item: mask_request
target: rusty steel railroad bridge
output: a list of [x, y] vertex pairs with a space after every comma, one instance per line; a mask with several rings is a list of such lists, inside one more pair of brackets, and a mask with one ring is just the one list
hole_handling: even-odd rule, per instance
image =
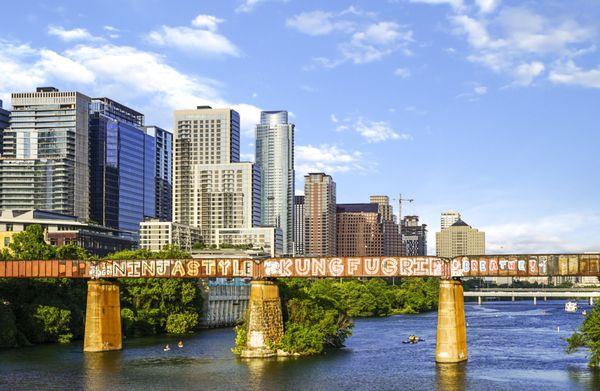
[[268, 357], [278, 354], [269, 348], [281, 339], [284, 331], [279, 290], [275, 280], [280, 278], [365, 277], [439, 277], [440, 281], [436, 350], [436, 362], [455, 363], [467, 360], [466, 329], [461, 277], [503, 277], [600, 276], [600, 254], [505, 254], [492, 255], [463, 256], [450, 259], [435, 257], [305, 257], [256, 260], [240, 258], [230, 259], [105, 260], [99, 261], [39, 260], [0, 261], [0, 278], [78, 278], [89, 279], [88, 286], [84, 344], [84, 351], [97, 352], [122, 349], [119, 288], [115, 278], [186, 278], [239, 277], [252, 279], [248, 316], [248, 336], [246, 348], [242, 353], [243, 357]]

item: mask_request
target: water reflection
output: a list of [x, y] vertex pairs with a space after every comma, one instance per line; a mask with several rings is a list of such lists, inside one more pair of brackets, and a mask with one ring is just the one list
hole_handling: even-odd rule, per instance
[[596, 390], [600, 390], [600, 369], [586, 368], [584, 371], [580, 368], [569, 366], [567, 369], [569, 378], [585, 387], [585, 389]]
[[114, 380], [114, 376], [118, 375], [122, 371], [123, 351], [110, 351], [108, 352], [85, 352], [83, 355], [83, 359], [86, 383], [85, 390], [104, 390], [111, 389], [111, 385]]
[[439, 391], [458, 390], [462, 390], [466, 389], [466, 371], [467, 365], [466, 361], [461, 363], [452, 364], [446, 363], [436, 363], [436, 389]]

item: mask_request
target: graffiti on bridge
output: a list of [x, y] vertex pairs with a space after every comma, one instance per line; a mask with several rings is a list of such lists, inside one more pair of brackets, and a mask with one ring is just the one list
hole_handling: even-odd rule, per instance
[[471, 277], [484, 276], [488, 277], [503, 276], [522, 276], [526, 277], [547, 276], [600, 276], [600, 254], [564, 254], [560, 255], [546, 254], [544, 255], [497, 255], [457, 257], [452, 260], [451, 273], [452, 277]]
[[545, 255], [491, 255], [458, 257], [453, 259], [447, 259], [436, 257], [317, 257], [273, 258], [260, 260], [244, 259], [194, 259], [71, 261], [58, 260], [38, 261], [0, 261], [0, 278], [200, 278], [223, 277], [266, 278], [309, 277], [439, 277], [445, 279], [456, 277], [479, 277], [512, 276], [532, 277], [545, 276], [600, 276], [600, 254], [547, 254]]

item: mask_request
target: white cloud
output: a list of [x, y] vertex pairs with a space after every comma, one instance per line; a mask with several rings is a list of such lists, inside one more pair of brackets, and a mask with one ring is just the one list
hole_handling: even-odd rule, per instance
[[531, 84], [536, 77], [537, 77], [544, 71], [545, 67], [543, 63], [536, 61], [533, 62], [520, 64], [515, 70], [515, 84], [526, 86]]
[[51, 35], [56, 36], [63, 41], [67, 42], [78, 41], [101, 41], [102, 38], [94, 36], [85, 29], [83, 28], [78, 28], [67, 30], [60, 26], [48, 26], [48, 34]]
[[407, 68], [398, 68], [394, 71], [394, 75], [399, 77], [405, 79], [411, 76], [411, 73], [409, 69]]
[[311, 172], [324, 172], [328, 174], [344, 173], [370, 170], [370, 165], [364, 162], [362, 153], [358, 151], [347, 151], [335, 145], [322, 144], [320, 145], [299, 145], [295, 147], [295, 155], [296, 163], [295, 168], [297, 179]]
[[163, 25], [160, 28], [149, 33], [146, 37], [149, 42], [161, 46], [175, 47], [188, 52], [205, 54], [206, 55], [222, 55], [239, 56], [241, 51], [227, 38], [217, 32], [218, 24], [224, 21], [211, 15], [204, 15], [200, 14], [191, 22], [194, 27], [180, 26], [171, 27]]
[[351, 62], [357, 64], [363, 64], [379, 60], [402, 48], [405, 54], [410, 55], [408, 46], [413, 40], [411, 31], [393, 21], [377, 21], [375, 14], [363, 11], [355, 7], [350, 7], [345, 10], [337, 13], [319, 10], [301, 13], [287, 19], [286, 25], [302, 33], [313, 36], [319, 36], [329, 34], [333, 32], [341, 32], [345, 39], [338, 44], [339, 55], [335, 58], [331, 58], [319, 56], [312, 58], [310, 65], [303, 68], [307, 70], [318, 68], [334, 68], [346, 62]]
[[[377, 143], [390, 140], [412, 140], [412, 135], [405, 133], [399, 133], [393, 129], [389, 123], [385, 121], [373, 121], [360, 117], [354, 119], [347, 117], [336, 127], [336, 131], [340, 132], [344, 131], [351, 130], [357, 133], [369, 143]], [[340, 122], [337, 118], [332, 116], [332, 122], [336, 123]], [[337, 121], [333, 121], [334, 117]]]
[[476, 82], [472, 82], [468, 84], [470, 84], [472, 88], [470, 91], [462, 93], [456, 96], [457, 100], [459, 98], [466, 98], [470, 101], [476, 101], [480, 98], [479, 97], [484, 95], [487, 94], [488, 90], [487, 86], [481, 84]]
[[[589, 54], [596, 49], [589, 41], [594, 37], [593, 29], [581, 26], [573, 20], [562, 18], [548, 18], [523, 7], [504, 7], [492, 20], [484, 16], [470, 16], [466, 14], [459, 14], [449, 17], [455, 28], [454, 33], [465, 35], [473, 51], [466, 57], [470, 61], [480, 63], [498, 73], [504, 73], [514, 78], [512, 86], [528, 86], [545, 71], [547, 62]], [[492, 12], [499, 4], [493, 1], [478, 1], [481, 13]]]
[[192, 25], [198, 28], [203, 28], [207, 29], [211, 31], [216, 31], [218, 28], [218, 24], [219, 24], [225, 21], [212, 15], [200, 14], [192, 21]]
[[119, 34], [121, 30], [113, 26], [109, 25], [105, 25], [102, 29], [109, 33], [108, 34], [109, 37], [115, 39], [120, 37], [120, 34]]
[[15, 45], [0, 41], [0, 52], [4, 53], [4, 57], [0, 64], [0, 95], [17, 90], [30, 90], [37, 86], [45, 84], [61, 86], [65, 89], [77, 88], [92, 96], [108, 96], [148, 114], [147, 122], [168, 128], [172, 127], [172, 110], [177, 109], [192, 108], [198, 105], [210, 105], [214, 107], [230, 107], [240, 112], [242, 129], [245, 136], [252, 136], [260, 117], [260, 108], [246, 103], [231, 103], [220, 94], [223, 89], [218, 82], [195, 75], [183, 73], [167, 63], [164, 57], [158, 54], [128, 46], [121, 46], [109, 44], [95, 45], [77, 45], [61, 53], [57, 53], [44, 49], [35, 49], [25, 45]]
[[353, 34], [350, 42], [343, 44], [341, 48], [344, 57], [351, 60], [356, 64], [366, 63], [379, 60], [412, 41], [412, 31], [403, 31], [398, 24], [393, 22], [379, 22], [369, 25], [366, 29]]
[[476, 85], [474, 88], [474, 93], [478, 95], [483, 95], [487, 93], [487, 87], [482, 85]]
[[410, 0], [411, 3], [419, 3], [435, 5], [448, 5], [457, 10], [463, 9], [464, 8], [464, 4], [462, 0]]
[[85, 66], [67, 57], [61, 55], [51, 50], [44, 49], [40, 51], [40, 59], [36, 64], [42, 71], [46, 77], [54, 77], [58, 79], [72, 82], [80, 84], [89, 84], [95, 82], [95, 75]]
[[487, 49], [499, 47], [505, 44], [502, 40], [494, 40], [490, 38], [486, 27], [483, 21], [477, 20], [466, 15], [457, 15], [452, 17], [451, 16], [451, 21], [458, 27], [457, 31], [460, 33], [466, 34], [469, 42], [474, 48], [480, 49], [484, 48]]
[[571, 60], [561, 63], [560, 63], [550, 72], [549, 79], [553, 83], [569, 85], [574, 85], [593, 88], [600, 88], [600, 66], [594, 69], [584, 70], [580, 68]]
[[475, 0], [475, 2], [481, 13], [490, 13], [494, 11], [499, 5], [500, 4], [500, 0]]
[[325, 35], [337, 30], [341, 30], [342, 31], [350, 29], [352, 25], [350, 22], [342, 20], [336, 20], [335, 15], [331, 12], [316, 10], [317, 11], [304, 12], [286, 19], [286, 26], [297, 30], [302, 33], [314, 36]]
[[509, 47], [515, 50], [527, 53], [534, 53], [541, 54], [548, 53], [567, 54], [569, 51], [569, 45], [583, 42], [592, 36], [592, 30], [582, 27], [574, 21], [570, 20], [558, 21], [551, 21], [525, 8], [517, 8], [504, 8], [501, 12], [498, 18], [498, 22], [502, 25]]
[[339, 121], [336, 115], [335, 114], [331, 114], [330, 117], [331, 122], [336, 123], [340, 122]]
[[242, 0], [238, 7], [235, 8], [235, 12], [242, 13], [252, 12], [259, 4], [264, 3], [268, 1], [273, 1], [286, 2], [289, 0]]
[[600, 245], [600, 240], [593, 243], [579, 243], [568, 240], [569, 236], [576, 235], [580, 231], [585, 230], [585, 226], [594, 220], [597, 222], [597, 218], [589, 215], [573, 214], [560, 214], [536, 219], [532, 219], [482, 227], [482, 229], [486, 234], [486, 253], [528, 253], [579, 252], [597, 250]]

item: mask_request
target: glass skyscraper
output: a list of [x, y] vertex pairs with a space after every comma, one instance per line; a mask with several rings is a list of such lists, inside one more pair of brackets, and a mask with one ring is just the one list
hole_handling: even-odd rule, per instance
[[172, 170], [173, 164], [173, 134], [161, 128], [154, 126], [148, 126], [145, 128], [147, 134], [155, 138], [156, 145], [155, 172], [156, 170], [155, 189], [156, 204], [155, 211], [155, 216], [159, 219], [165, 221], [172, 221], [172, 188], [173, 174]]
[[256, 126], [256, 162], [261, 174], [261, 226], [273, 226], [281, 228], [283, 235], [283, 249], [286, 254], [293, 254], [294, 226], [294, 152], [294, 124], [288, 123], [288, 111], [262, 111], [261, 116], [261, 123]]
[[90, 134], [91, 194], [91, 219], [105, 226], [130, 231], [139, 231], [139, 224], [147, 217], [156, 217], [156, 138], [151, 134], [147, 133], [144, 127], [144, 115], [107, 98], [92, 99], [90, 110]]
[[20, 210], [41, 209], [72, 215], [85, 219], [89, 217], [89, 170], [88, 149], [89, 109], [90, 98], [78, 92], [61, 92], [52, 87], [39, 87], [36, 92], [16, 93], [11, 94], [12, 110], [10, 117], [10, 126], [3, 131], [2, 157], [0, 161], [0, 209], [16, 209]]

